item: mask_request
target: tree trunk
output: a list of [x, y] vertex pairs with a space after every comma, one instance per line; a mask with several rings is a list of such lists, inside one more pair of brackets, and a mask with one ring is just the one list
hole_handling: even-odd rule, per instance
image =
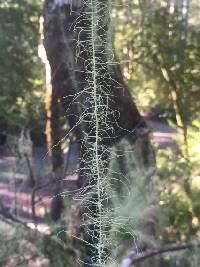
[[[81, 51], [81, 57], [78, 58], [76, 48], [78, 38], [79, 42], [83, 42], [87, 37], [86, 33], [81, 33], [73, 30], [73, 25], [81, 14], [81, 8], [80, 1], [73, 1], [73, 5], [67, 4], [66, 3], [71, 1], [66, 1], [46, 0], [44, 7], [44, 16], [45, 20], [44, 27], [46, 53], [51, 66], [52, 76], [52, 83], [53, 89], [57, 94], [61, 100], [64, 113], [67, 117], [70, 127], [79, 138], [81, 137], [83, 131], [87, 128], [85, 123], [78, 124], [80, 118], [83, 114], [85, 110], [80, 104], [82, 102], [76, 103], [79, 101], [83, 101], [85, 95], [83, 92], [79, 98], [78, 94], [85, 91], [84, 90], [88, 83], [84, 80], [87, 76], [85, 72], [85, 62], [87, 59], [87, 55], [85, 51]], [[109, 67], [111, 79], [113, 77], [113, 83], [108, 85], [111, 87], [111, 95], [113, 92], [115, 101], [107, 103], [110, 108], [119, 112], [120, 116], [117, 121], [113, 119], [113, 125], [116, 133], [110, 133], [112, 141], [119, 139], [129, 131], [140, 128], [145, 128], [146, 126], [144, 121], [140, 115], [133, 101], [132, 97], [124, 83], [119, 66], [117, 65]], [[77, 22], [76, 28], [82, 27], [83, 20]], [[72, 101], [75, 96], [77, 97], [78, 101]], [[101, 59], [105, 61], [105, 57]], [[82, 46], [80, 49], [84, 50]], [[58, 2], [61, 4], [56, 4]]]
[[44, 47], [42, 42], [44, 41], [43, 26], [44, 22], [42, 16], [40, 19], [40, 31], [41, 43], [38, 51], [41, 59], [45, 66], [46, 86], [45, 102], [46, 114], [46, 126], [45, 130], [47, 145], [47, 152], [49, 157], [51, 161], [52, 169], [52, 178], [51, 182], [54, 187], [54, 193], [56, 197], [54, 197], [51, 203], [50, 215], [52, 219], [56, 221], [56, 220], [60, 218], [61, 213], [63, 206], [62, 199], [59, 195], [62, 184], [60, 183], [62, 171], [62, 167], [63, 163], [61, 145], [60, 141], [61, 137], [61, 107], [60, 100], [58, 95], [57, 90], [53, 90], [51, 80], [51, 68], [45, 52]]

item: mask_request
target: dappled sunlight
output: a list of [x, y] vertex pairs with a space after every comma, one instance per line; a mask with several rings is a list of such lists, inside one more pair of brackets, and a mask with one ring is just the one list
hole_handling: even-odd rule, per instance
[[0, 191], [0, 267], [184, 267], [200, 267], [200, 262], [200, 27], [200, 0], [64, 0], [2, 0], [0, 4]]

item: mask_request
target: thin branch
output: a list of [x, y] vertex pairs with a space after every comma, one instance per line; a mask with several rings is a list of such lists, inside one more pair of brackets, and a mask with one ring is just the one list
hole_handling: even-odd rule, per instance
[[10, 212], [9, 213], [9, 209], [5, 207], [1, 201], [0, 202], [0, 216], [1, 216], [7, 221], [9, 220], [10, 221], [21, 224], [22, 225], [26, 228], [29, 228], [27, 224], [29, 223], [25, 221], [24, 221], [20, 218]]
[[2, 221], [10, 225], [14, 225], [16, 223], [23, 226], [26, 230], [31, 231], [37, 231], [41, 236], [49, 238], [57, 245], [65, 251], [70, 251], [74, 253], [75, 253], [78, 257], [80, 253], [79, 252], [76, 248], [69, 244], [66, 244], [63, 242], [58, 238], [56, 238], [55, 234], [52, 230], [49, 234], [45, 234], [39, 231], [38, 230], [37, 228], [33, 229], [27, 224], [30, 222], [24, 221], [20, 218], [9, 212], [8, 208], [6, 208], [0, 200], [0, 221]]
[[128, 256], [123, 260], [119, 266], [120, 267], [127, 267], [131, 266], [135, 263], [137, 263], [145, 260], [148, 258], [154, 257], [154, 256], [169, 252], [173, 252], [182, 250], [187, 249], [191, 249], [195, 247], [200, 247], [200, 240], [196, 240], [191, 242], [185, 243], [181, 243], [169, 244], [158, 248], [150, 249], [147, 250], [143, 253], [137, 254], [134, 252], [130, 252]]

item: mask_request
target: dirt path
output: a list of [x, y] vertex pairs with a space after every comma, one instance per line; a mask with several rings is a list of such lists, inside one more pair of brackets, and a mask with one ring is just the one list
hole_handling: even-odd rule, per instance
[[[33, 189], [29, 188], [26, 184], [27, 174], [17, 166], [18, 163], [16, 157], [0, 155], [0, 200], [5, 207], [9, 210], [16, 215], [21, 217], [31, 222], [36, 221], [42, 224], [45, 220], [45, 217], [49, 212], [51, 202], [54, 196], [54, 192], [51, 185], [41, 186], [41, 185], [45, 185], [49, 179], [50, 168], [48, 169], [49, 164], [45, 149], [43, 148], [35, 148], [34, 151], [34, 156], [35, 168], [39, 170], [39, 171], [36, 175], [41, 187], [40, 189], [36, 191], [34, 199], [35, 203], [35, 214], [33, 217]], [[153, 121], [147, 121], [148, 125], [152, 130], [152, 138], [153, 142], [161, 148], [170, 147], [175, 147], [176, 145], [175, 137], [177, 136], [177, 131], [165, 124]], [[77, 176], [71, 175], [73, 176], [65, 176], [65, 184], [66, 188], [76, 189], [74, 186], [77, 180]], [[63, 156], [66, 157], [67, 153]], [[70, 161], [73, 161], [73, 157]]]

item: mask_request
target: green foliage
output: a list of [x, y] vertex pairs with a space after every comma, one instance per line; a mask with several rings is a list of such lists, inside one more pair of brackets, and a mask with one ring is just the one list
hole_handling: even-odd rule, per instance
[[[46, 236], [44, 239], [43, 247], [44, 255], [46, 255], [49, 260], [50, 265], [48, 266], [55, 267], [59, 267], [72, 266], [71, 264], [73, 261], [73, 252], [70, 256], [70, 254], [67, 250], [63, 249], [61, 245], [57, 242], [56, 243], [57, 239], [56, 237], [54, 238]], [[73, 266], [75, 266], [74, 264]]]
[[167, 253], [164, 255], [163, 266], [164, 267], [169, 267], [167, 266], [174, 267], [198, 267], [199, 265], [199, 248], [197, 247], [193, 248], [195, 249], [183, 251], [172, 253]]
[[63, 246], [59, 241], [58, 237], [53, 235], [47, 235], [43, 234], [38, 231], [33, 231], [32, 229], [28, 229], [21, 225], [12, 223], [10, 224], [6, 222], [1, 221], [0, 224], [1, 233], [0, 234], [0, 267], [13, 267], [17, 266], [24, 267], [55, 267], [76, 266], [74, 263], [74, 254], [73, 249], [65, 248]]
[[166, 229], [171, 235], [171, 236], [175, 235], [177, 239], [181, 238], [181, 234], [187, 235], [187, 237], [191, 234], [190, 230], [191, 232], [190, 226], [192, 222], [192, 204], [190, 199], [187, 195], [185, 191], [180, 185], [176, 184], [172, 184], [170, 189], [164, 191], [162, 195], [161, 196], [161, 201], [163, 210], [167, 209], [168, 227], [170, 227]]
[[47, 261], [42, 253], [42, 239], [40, 235], [35, 232], [31, 230], [27, 231], [23, 226], [12, 223], [8, 223], [1, 221], [0, 224], [1, 233], [0, 236], [0, 266], [5, 267], [5, 266], [12, 267], [18, 266], [25, 267], [31, 267], [36, 266], [33, 262], [37, 262], [40, 267], [48, 267]]
[[27, 126], [36, 131], [36, 129], [40, 131], [43, 124], [40, 119], [44, 116], [44, 108], [42, 103], [43, 99], [43, 93], [42, 70], [40, 61], [37, 55], [37, 49], [39, 41], [39, 27], [40, 1], [16, 0], [5, 0], [0, 5], [0, 60], [2, 63], [0, 67], [0, 86], [1, 90], [0, 103], [0, 125], [3, 130], [15, 131], [19, 129], [23, 126]]
[[116, 22], [115, 45], [121, 62], [121, 66], [126, 80], [140, 106], [142, 111], [147, 111], [150, 105], [159, 105], [163, 107], [173, 107], [171, 96], [171, 90], [176, 89], [178, 96], [177, 100], [180, 113], [186, 123], [190, 119], [199, 118], [200, 97], [199, 90], [199, 85], [200, 39], [200, 32], [195, 10], [199, 8], [197, 1], [190, 1], [189, 9], [184, 13], [182, 9], [175, 6], [175, 10], [171, 10], [165, 1], [118, 1], [119, 3], [113, 13], [114, 18]]
[[[152, 173], [136, 167], [141, 167], [141, 153], [136, 146], [133, 152], [127, 143], [119, 144], [111, 152], [113, 159], [110, 163], [110, 169], [115, 171], [105, 175], [105, 166], [101, 158], [102, 148], [96, 147], [100, 139], [98, 125], [105, 127], [103, 118], [106, 122], [107, 107], [102, 105], [101, 94], [101, 87], [96, 80], [101, 80], [101, 69], [97, 68], [97, 73], [93, 71], [88, 90], [87, 104], [97, 108], [91, 115], [91, 126], [95, 129], [96, 141], [89, 144], [91, 155], [85, 160], [93, 161], [90, 172], [95, 176], [97, 183], [92, 190], [99, 193], [96, 205], [99, 209], [108, 199], [112, 201], [112, 212], [103, 211], [94, 219], [104, 230], [109, 223], [109, 232], [112, 242], [108, 244], [102, 240], [97, 246], [101, 258], [103, 245], [113, 253], [122, 253], [132, 246], [136, 235], [141, 244], [155, 245], [155, 241], [150, 234], [144, 231], [149, 224], [149, 218], [157, 232], [157, 223], [155, 214], [160, 216], [163, 230], [159, 232], [163, 242], [182, 240], [188, 240], [199, 236], [200, 226], [200, 182], [198, 166], [199, 162], [199, 111], [200, 106], [199, 89], [200, 79], [199, 75], [200, 61], [200, 35], [199, 26], [195, 18], [195, 7], [194, 2], [187, 17], [177, 8], [172, 13], [162, 1], [120, 1], [113, 9], [113, 18], [117, 25], [114, 40], [116, 49], [127, 84], [131, 87], [139, 107], [145, 112], [153, 105], [158, 105], [169, 108], [174, 108], [170, 94], [172, 89], [176, 89], [178, 94], [177, 102], [180, 109], [180, 114], [185, 122], [191, 124], [188, 128], [188, 150], [189, 160], [183, 156], [181, 142], [178, 148], [158, 151], [157, 161], [158, 165], [158, 173], [161, 180], [160, 204], [162, 211], [162, 217], [153, 204], [155, 200], [150, 191], [152, 189], [148, 180]], [[37, 46], [39, 41], [38, 28], [38, 20], [40, 13], [40, 1], [16, 0], [5, 0], [0, 5], [0, 59], [3, 63], [0, 67], [0, 126], [7, 130], [15, 131], [25, 125], [30, 127], [36, 133], [42, 129], [44, 112], [42, 103], [43, 99], [41, 68], [40, 62], [37, 56]], [[39, 240], [37, 254], [48, 256], [51, 266], [70, 266], [74, 255], [68, 254], [52, 239], [48, 237], [44, 241]], [[16, 255], [21, 256], [22, 252], [17, 245], [18, 240], [30, 240], [34, 243], [35, 236], [31, 235], [24, 236], [24, 231], [11, 230], [15, 232], [12, 237], [12, 244], [10, 248], [5, 236], [1, 235], [1, 243], [0, 266], [5, 266], [10, 255]], [[187, 253], [172, 256], [166, 255], [165, 262], [174, 267], [197, 267], [199, 259], [197, 252], [194, 257]], [[91, 69], [98, 66], [99, 59], [94, 51], [101, 41], [98, 35], [100, 24], [93, 23], [95, 31], [92, 36], [94, 43], [88, 43]], [[100, 15], [96, 18], [97, 11], [91, 6], [90, 15], [94, 21], [101, 21]], [[102, 172], [100, 176], [96, 174], [99, 167]], [[98, 1], [94, 1], [96, 10], [98, 6]], [[91, 87], [94, 93], [91, 98]], [[107, 181], [110, 176], [112, 181]]]
[[[183, 156], [181, 148], [181, 142], [179, 142], [179, 148], [170, 148], [163, 150], [157, 151], [157, 157], [158, 173], [161, 178], [162, 186], [160, 197], [160, 204], [162, 208], [165, 219], [162, 232], [164, 240], [188, 240], [199, 236], [200, 224], [199, 225], [200, 217], [200, 205], [199, 198], [200, 190], [199, 161], [200, 159], [198, 149], [199, 142], [198, 133], [194, 128], [189, 127], [188, 132], [188, 157], [186, 158]], [[193, 123], [197, 125], [197, 122]]]
[[153, 184], [155, 179], [154, 174], [155, 169], [152, 167], [145, 168], [145, 167], [140, 168], [137, 166], [142, 166], [142, 160], [141, 149], [139, 143], [137, 142], [133, 145], [129, 143], [127, 139], [123, 139], [112, 148], [111, 151], [112, 158], [110, 162], [108, 177], [110, 180], [112, 191], [110, 191], [113, 211], [110, 232], [112, 242], [108, 245], [114, 260], [118, 259], [121, 260], [129, 249], [134, 250], [137, 252], [142, 248], [148, 246], [153, 246], [156, 244], [155, 237], [158, 228], [156, 217], [158, 213], [158, 207], [155, 192], [156, 188]]

